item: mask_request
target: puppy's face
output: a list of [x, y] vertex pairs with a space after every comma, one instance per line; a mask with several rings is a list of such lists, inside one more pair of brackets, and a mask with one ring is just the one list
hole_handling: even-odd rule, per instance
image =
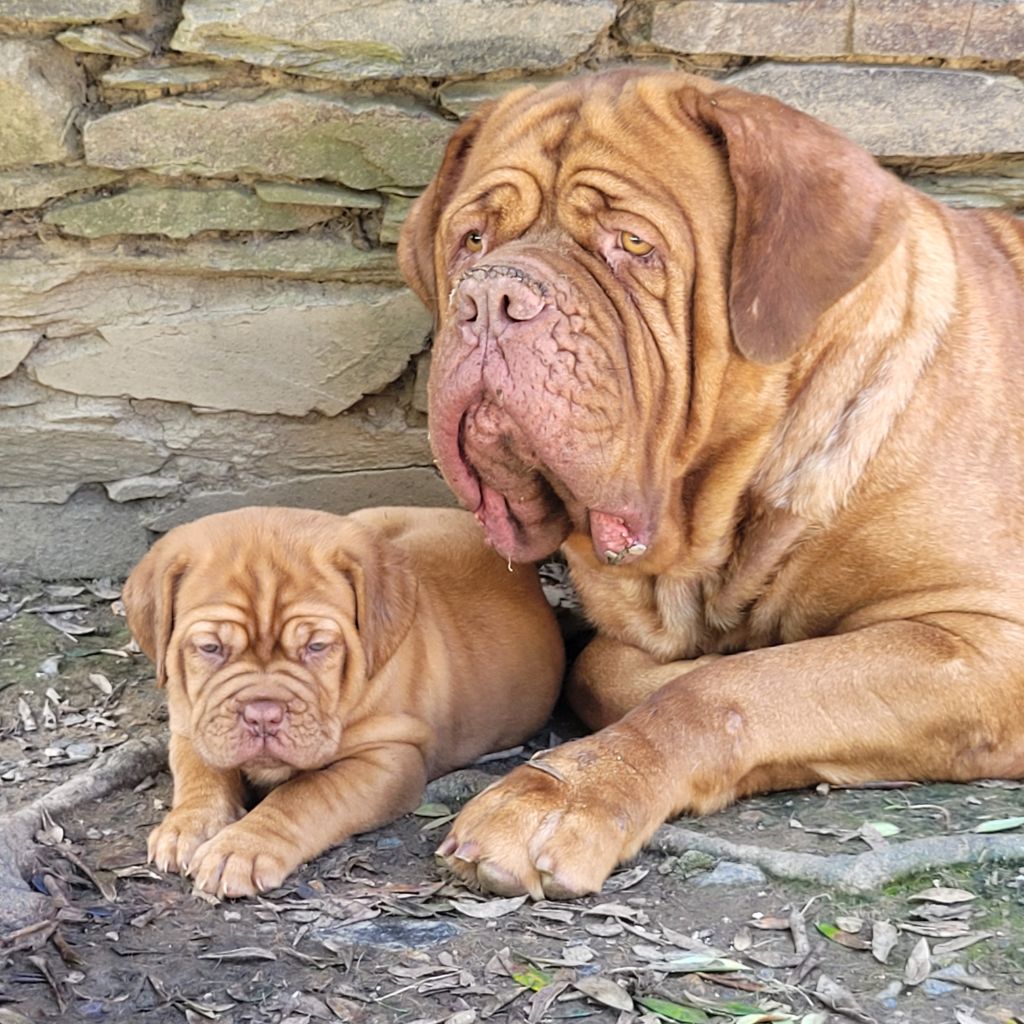
[[285, 509], [249, 509], [209, 517], [175, 530], [159, 541], [131, 575], [124, 591], [129, 623], [143, 650], [157, 663], [158, 679], [167, 685], [172, 731], [189, 736], [197, 753], [210, 765], [225, 769], [240, 768], [257, 783], [273, 785], [300, 771], [322, 767], [338, 757], [345, 724], [369, 695], [371, 676], [403, 636], [412, 612], [409, 588], [415, 586], [397, 551], [365, 527], [328, 514]]

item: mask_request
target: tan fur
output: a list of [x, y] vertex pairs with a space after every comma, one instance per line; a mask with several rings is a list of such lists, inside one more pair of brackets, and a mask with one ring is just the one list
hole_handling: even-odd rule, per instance
[[[597, 734], [545, 754], [545, 771], [524, 767], [466, 807], [441, 850], [454, 871], [497, 891], [559, 896], [592, 891], [670, 815], [711, 811], [747, 793], [813, 783], [1024, 776], [1024, 667], [1024, 229], [1010, 217], [950, 211], [898, 182], [837, 132], [778, 103], [683, 74], [620, 72], [511, 96], [463, 129], [459, 160], [445, 160], [433, 189], [447, 201], [414, 207], [399, 249], [403, 267], [417, 289], [439, 297], [431, 387], [433, 439], [443, 473], [458, 479], [448, 403], [481, 325], [459, 322], [468, 280], [488, 267], [521, 267], [546, 297], [545, 315], [571, 340], [575, 375], [547, 383], [531, 422], [558, 420], [565, 467], [534, 425], [514, 444], [541, 452], [525, 469], [509, 460], [510, 479], [543, 475], [564, 506], [563, 549], [598, 638], [573, 670], [569, 697]], [[590, 534], [589, 511], [632, 503], [650, 511], [654, 527], [644, 553], [607, 565]], [[489, 339], [527, 366], [530, 345], [546, 360], [545, 334], [513, 322]], [[606, 220], [654, 245], [652, 258], [640, 263], [607, 246]], [[486, 241], [479, 256], [460, 255], [458, 239], [471, 225]]]
[[[200, 888], [231, 897], [277, 887], [298, 865], [353, 834], [370, 830], [414, 807], [427, 780], [494, 750], [518, 743], [543, 724], [556, 698], [565, 659], [554, 618], [531, 566], [509, 566], [485, 546], [471, 515], [447, 509], [379, 508], [343, 517], [297, 509], [253, 508], [211, 516], [173, 530], [154, 545], [129, 578], [123, 593], [130, 627], [167, 686], [171, 729], [170, 760], [174, 783], [174, 807], [150, 836], [149, 857], [161, 869], [191, 874]], [[269, 705], [283, 714], [280, 723], [246, 722], [246, 717]], [[269, 792], [246, 814], [249, 787]]]

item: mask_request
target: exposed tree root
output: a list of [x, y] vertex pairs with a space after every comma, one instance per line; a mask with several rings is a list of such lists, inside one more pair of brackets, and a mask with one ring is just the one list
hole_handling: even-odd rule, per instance
[[37, 846], [34, 838], [47, 816], [57, 818], [87, 801], [97, 799], [121, 788], [132, 786], [167, 765], [167, 741], [161, 737], [145, 737], [127, 741], [99, 758], [85, 770], [73, 776], [47, 793], [15, 811], [0, 816], [0, 934], [23, 928], [50, 916], [53, 908], [49, 898], [32, 890], [27, 881], [33, 870]]
[[849, 893], [863, 893], [872, 891], [908, 875], [957, 865], [991, 863], [1024, 863], [1024, 836], [967, 834], [930, 837], [894, 843], [883, 849], [853, 854], [822, 855], [773, 849], [747, 844], [739, 844], [669, 824], [661, 827], [651, 839], [650, 847], [664, 853], [678, 855], [694, 850], [714, 857], [755, 865], [776, 878], [809, 882]]

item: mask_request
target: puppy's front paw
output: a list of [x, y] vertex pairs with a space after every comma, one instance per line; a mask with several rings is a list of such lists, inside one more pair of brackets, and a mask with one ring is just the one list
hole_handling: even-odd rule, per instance
[[187, 873], [194, 854], [201, 845], [241, 817], [245, 813], [242, 807], [217, 806], [206, 803], [185, 803], [169, 811], [163, 820], [150, 834], [148, 841], [148, 860], [161, 871]]
[[188, 871], [198, 888], [225, 898], [244, 897], [276, 888], [300, 865], [301, 859], [297, 849], [242, 820], [226, 828], [199, 847], [190, 863]]

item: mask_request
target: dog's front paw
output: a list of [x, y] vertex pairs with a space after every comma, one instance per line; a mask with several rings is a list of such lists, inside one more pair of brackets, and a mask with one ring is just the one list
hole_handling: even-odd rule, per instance
[[436, 855], [444, 867], [471, 886], [505, 895], [528, 893], [535, 898], [565, 899], [598, 891], [617, 863], [633, 855], [653, 828], [644, 824], [611, 778], [618, 765], [611, 765], [604, 779], [593, 768], [602, 760], [600, 748], [591, 749], [592, 740], [583, 740], [544, 754], [542, 758], [517, 768], [469, 802], [457, 818]]
[[170, 811], [159, 825], [150, 833], [148, 841], [148, 860], [161, 871], [187, 873], [195, 852], [201, 845], [240, 818], [245, 813], [242, 807], [217, 806], [206, 803], [184, 803]]
[[297, 850], [283, 841], [272, 838], [263, 831], [242, 820], [224, 829], [200, 846], [189, 864], [188, 873], [193, 877], [196, 887], [224, 898], [244, 897], [276, 888], [300, 865], [301, 858]]

